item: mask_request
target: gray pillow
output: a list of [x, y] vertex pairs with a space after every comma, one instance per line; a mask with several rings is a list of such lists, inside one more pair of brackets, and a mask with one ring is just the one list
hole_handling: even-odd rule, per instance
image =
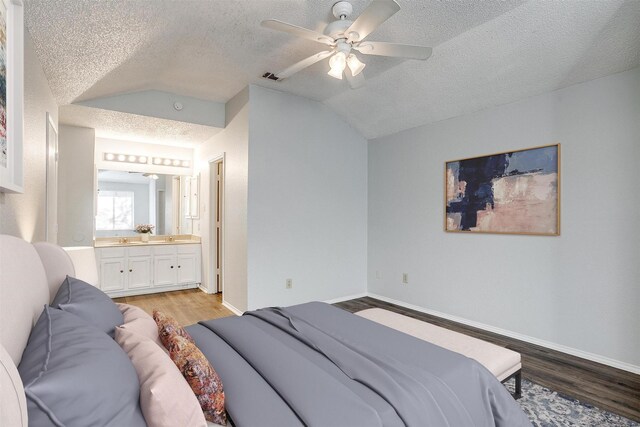
[[139, 381], [135, 370], [127, 355], [116, 342], [101, 331], [72, 314], [46, 306], [32, 331], [18, 368], [25, 388], [29, 421], [30, 426], [55, 426], [75, 427], [98, 426], [129, 427], [146, 426], [139, 404]]
[[83, 281], [68, 276], [59, 289], [51, 305], [51, 306], [73, 314], [97, 327], [108, 334], [114, 339], [115, 327], [124, 324], [124, 319], [122, 314], [112, 299], [99, 289]]

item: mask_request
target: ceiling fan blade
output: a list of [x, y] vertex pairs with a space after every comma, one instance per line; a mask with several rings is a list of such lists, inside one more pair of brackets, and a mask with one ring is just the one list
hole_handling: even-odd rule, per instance
[[265, 20], [260, 23], [263, 27], [279, 31], [288, 33], [292, 35], [314, 41], [332, 46], [336, 44], [333, 39], [318, 32], [277, 20]]
[[361, 72], [355, 76], [354, 77], [351, 73], [349, 69], [345, 70], [344, 74], [348, 82], [351, 89], [357, 89], [364, 86], [365, 82], [365, 78], [364, 77], [363, 72]]
[[308, 67], [326, 58], [335, 52], [333, 51], [322, 51], [302, 60], [283, 70], [274, 74], [278, 79], [282, 79], [287, 78], [303, 69]]
[[393, 43], [379, 42], [373, 42], [365, 41], [353, 47], [361, 53], [367, 55], [374, 55], [392, 57], [408, 58], [413, 59], [426, 60], [432, 55], [432, 48], [428, 47]]
[[[364, 39], [380, 25], [401, 9], [395, 0], [373, 0], [369, 5], [345, 32], [350, 41], [360, 41]], [[358, 35], [351, 34], [355, 32]]]

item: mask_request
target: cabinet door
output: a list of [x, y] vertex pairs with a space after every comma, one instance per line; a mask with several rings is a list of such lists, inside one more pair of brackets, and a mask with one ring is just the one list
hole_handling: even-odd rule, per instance
[[177, 282], [177, 260], [175, 255], [155, 255], [154, 260], [154, 287], [175, 285]]
[[125, 278], [125, 262], [124, 258], [108, 258], [100, 260], [100, 287], [104, 292], [111, 291], [124, 290]]
[[127, 289], [132, 289], [149, 288], [152, 284], [152, 273], [151, 268], [152, 260], [151, 256], [141, 256], [131, 257], [128, 258], [128, 282]]
[[196, 269], [197, 263], [196, 261], [197, 257], [195, 254], [183, 254], [178, 256], [178, 284], [197, 283], [197, 273]]

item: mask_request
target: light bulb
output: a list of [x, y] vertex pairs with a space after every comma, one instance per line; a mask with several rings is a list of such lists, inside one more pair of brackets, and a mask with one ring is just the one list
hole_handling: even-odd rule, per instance
[[344, 52], [338, 52], [329, 59], [329, 64], [331, 68], [328, 74], [333, 77], [338, 79], [342, 79], [342, 75], [344, 70], [346, 66], [346, 56]]
[[137, 162], [137, 156], [131, 155], [129, 155], [128, 158], [128, 162]]
[[115, 159], [115, 155], [112, 153], [109, 153], [105, 154], [105, 160], [109, 161], [113, 161]]
[[183, 162], [182, 160], [182, 167], [189, 167], [190, 163], [188, 160], [184, 160]]
[[169, 166], [172, 164], [171, 160], [169, 159], [164, 159], [163, 164]]
[[117, 156], [117, 160], [122, 162], [126, 160], [126, 156], [122, 154], [120, 154]]
[[156, 165], [158, 165], [162, 163], [162, 159], [157, 157], [153, 159], [153, 163]]
[[174, 167], [175, 166], [180, 166], [181, 162], [180, 160], [176, 159], [174, 159], [172, 163]]
[[350, 54], [346, 61], [351, 71], [352, 75], [352, 76], [356, 76], [362, 72], [366, 65], [366, 64], [362, 63], [354, 54]]
[[145, 156], [140, 156], [138, 160], [141, 163], [147, 163], [147, 157]]

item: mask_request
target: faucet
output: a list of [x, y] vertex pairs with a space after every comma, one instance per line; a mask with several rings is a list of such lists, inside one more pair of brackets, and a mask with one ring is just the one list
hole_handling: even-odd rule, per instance
[[119, 243], [125, 244], [128, 243], [128, 239], [126, 237], [122, 237], [124, 238], [119, 239]]

